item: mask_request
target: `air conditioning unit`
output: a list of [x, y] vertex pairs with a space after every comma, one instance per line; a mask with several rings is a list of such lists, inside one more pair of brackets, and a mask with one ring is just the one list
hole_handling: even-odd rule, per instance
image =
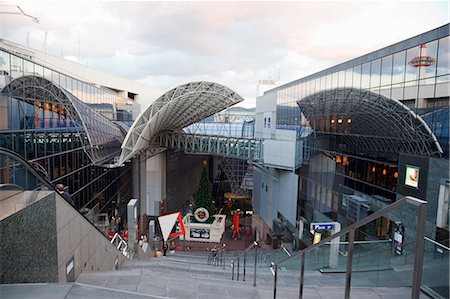
[[347, 214], [347, 218], [352, 221], [357, 221], [366, 217], [367, 216], [369, 211], [370, 211], [370, 207], [367, 200], [361, 197], [355, 195], [352, 195], [348, 196], [349, 201], [348, 202]]

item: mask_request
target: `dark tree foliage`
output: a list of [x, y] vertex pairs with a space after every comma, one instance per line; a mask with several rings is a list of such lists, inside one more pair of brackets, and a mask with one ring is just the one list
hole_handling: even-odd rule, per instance
[[199, 188], [194, 197], [195, 201], [195, 209], [202, 207], [208, 210], [208, 211], [211, 217], [215, 212], [215, 208], [213, 204], [213, 201], [211, 191], [211, 184], [209, 180], [207, 175], [206, 168], [204, 168], [199, 186]]

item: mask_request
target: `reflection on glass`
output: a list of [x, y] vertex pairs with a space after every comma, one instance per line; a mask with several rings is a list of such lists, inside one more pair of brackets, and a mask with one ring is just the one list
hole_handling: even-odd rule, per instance
[[[448, 36], [439, 40], [439, 46], [437, 64], [437, 74], [438, 76], [445, 75], [449, 74], [450, 69], [449, 71], [450, 66], [449, 62], [450, 50], [449, 51], [450, 37]], [[445, 81], [448, 81], [448, 77], [447, 75], [447, 80]]]
[[366, 63], [362, 65], [361, 76], [361, 89], [368, 89], [370, 85], [370, 63]]
[[431, 65], [422, 67], [422, 69], [420, 72], [420, 79], [433, 77], [436, 73], [437, 51], [437, 44], [438, 44], [437, 40], [423, 45], [421, 48], [421, 57], [425, 57], [423, 58], [430, 61], [427, 63]]
[[351, 68], [350, 68], [345, 71], [345, 87], [352, 87], [352, 85], [353, 73]]
[[389, 85], [391, 84], [392, 70], [393, 56], [391, 55], [387, 56], [382, 58], [381, 67], [381, 86]]
[[378, 59], [371, 62], [371, 71], [370, 86], [371, 88], [376, 87], [378, 87], [380, 83], [380, 77], [381, 63], [381, 59]]
[[345, 85], [345, 71], [340, 71], [338, 74], [338, 86], [339, 88], [343, 88]]
[[404, 51], [394, 54], [393, 58], [392, 79], [392, 83], [394, 84], [399, 83], [404, 81], [405, 72], [405, 68], [406, 56], [405, 58], [406, 52]]
[[361, 65], [359, 65], [353, 68], [353, 80], [352, 86], [357, 89], [360, 89], [361, 87]]
[[420, 47], [415, 47], [407, 50], [406, 54], [406, 58], [407, 64], [406, 63], [405, 81], [410, 81], [417, 80], [418, 78], [418, 74], [419, 68], [415, 67], [410, 64], [416, 57], [420, 56]]

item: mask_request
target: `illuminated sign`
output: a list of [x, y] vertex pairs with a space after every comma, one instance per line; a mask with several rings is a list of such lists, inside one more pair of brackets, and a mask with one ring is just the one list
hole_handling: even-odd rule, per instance
[[419, 176], [419, 172], [420, 168], [415, 166], [406, 165], [405, 185], [416, 188], [418, 188]]

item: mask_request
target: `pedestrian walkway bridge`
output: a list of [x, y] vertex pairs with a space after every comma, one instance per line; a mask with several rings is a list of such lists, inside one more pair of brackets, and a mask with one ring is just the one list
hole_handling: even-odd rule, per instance
[[256, 162], [262, 160], [263, 140], [261, 139], [232, 137], [222, 136], [216, 136], [192, 134], [186, 134], [166, 133], [158, 136], [158, 142], [160, 147], [183, 150], [187, 153], [198, 154], [208, 154], [232, 158], [248, 160]]

